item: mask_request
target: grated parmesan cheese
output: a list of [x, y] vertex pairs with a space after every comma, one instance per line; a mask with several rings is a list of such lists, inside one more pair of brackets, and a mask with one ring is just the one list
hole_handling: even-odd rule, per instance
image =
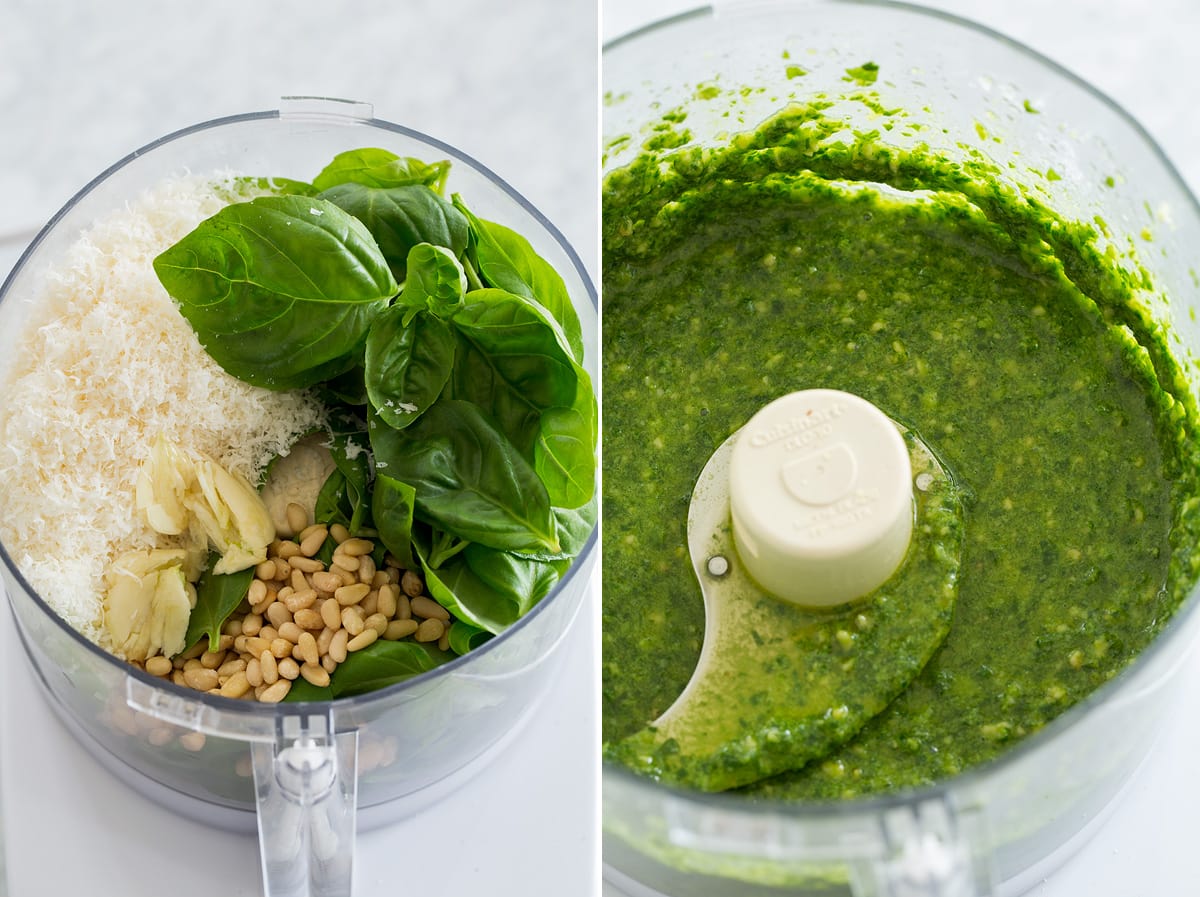
[[135, 508], [134, 489], [138, 469], [159, 432], [178, 445], [208, 455], [254, 482], [267, 463], [323, 420], [321, 405], [307, 392], [278, 393], [251, 386], [225, 373], [209, 356], [158, 281], [151, 260], [231, 200], [232, 182], [188, 175], [163, 182], [126, 207], [95, 223], [71, 249], [62, 264], [48, 274], [45, 291], [29, 317], [28, 333], [0, 375], [0, 508], [0, 538], [32, 586], [72, 626], [105, 649], [112, 648], [102, 625], [103, 573], [113, 559], [129, 549], [172, 547], [171, 538], [155, 534]]

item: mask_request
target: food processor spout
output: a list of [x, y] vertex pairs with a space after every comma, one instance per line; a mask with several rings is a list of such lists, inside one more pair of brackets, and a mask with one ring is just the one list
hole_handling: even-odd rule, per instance
[[253, 742], [252, 753], [265, 897], [347, 897], [351, 896], [355, 833], [357, 732], [336, 733], [330, 715], [314, 714], [281, 717], [278, 721], [275, 741]]

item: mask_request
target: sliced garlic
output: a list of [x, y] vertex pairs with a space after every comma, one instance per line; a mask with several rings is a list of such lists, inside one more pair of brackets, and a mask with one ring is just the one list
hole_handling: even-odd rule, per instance
[[236, 572], [265, 561], [267, 547], [275, 537], [275, 529], [264, 503], [252, 485], [244, 478], [227, 471], [210, 458], [203, 458], [195, 464], [195, 482], [199, 488], [191, 490], [184, 502], [213, 547], [223, 555], [214, 567], [214, 572], [220, 574]]
[[189, 618], [196, 601], [196, 591], [187, 579], [183, 566], [189, 562], [187, 549], [156, 549], [127, 552], [118, 557], [105, 574], [107, 589], [104, 601], [104, 624], [112, 639], [114, 650], [129, 660], [143, 660], [160, 653], [170, 658], [184, 649]]
[[135, 498], [138, 509], [144, 512], [150, 525], [156, 532], [168, 535], [179, 535], [187, 529], [189, 515], [184, 501], [195, 477], [193, 463], [189, 457], [160, 433], [153, 443], [149, 456], [140, 466], [136, 484]]

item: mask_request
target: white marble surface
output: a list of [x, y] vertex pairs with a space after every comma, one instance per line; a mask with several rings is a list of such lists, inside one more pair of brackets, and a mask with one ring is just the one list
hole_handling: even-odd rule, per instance
[[[127, 153], [172, 130], [217, 116], [274, 108], [283, 94], [332, 96], [372, 102], [376, 116], [434, 135], [476, 157], [511, 183], [565, 233], [595, 277], [597, 226], [596, 9], [592, 0], [524, 0], [516, 5], [473, 0], [361, 0], [351, 3], [214, 0], [194, 5], [133, 0], [86, 4], [54, 0], [0, 0], [0, 227], [0, 278], [4, 277], [33, 232], [86, 181]], [[582, 895], [599, 892], [595, 756], [598, 742], [596, 608], [589, 601], [563, 647], [568, 656], [550, 696], [534, 721], [472, 786], [407, 822], [360, 836], [356, 895]], [[120, 785], [65, 733], [36, 694], [4, 605], [0, 610], [0, 763], [10, 891], [21, 897], [86, 894], [96, 897], [196, 897], [216, 893], [245, 897], [261, 894], [256, 841], [179, 819]]]
[[[1027, 44], [1098, 87], [1130, 112], [1162, 146], [1194, 193], [1200, 194], [1200, 117], [1196, 97], [1200, 89], [1200, 71], [1195, 67], [1196, 49], [1200, 44], [1200, 3], [1191, 0], [1013, 0], [926, 0], [925, 5], [971, 19]], [[1200, 689], [1200, 652], [1195, 651], [1182, 673], [1184, 698], [1160, 735], [1153, 752], [1113, 808], [1112, 814], [1093, 840], [1048, 879], [1034, 884], [1028, 894], [1039, 897], [1141, 897], [1200, 893], [1200, 856], [1195, 847], [1195, 833], [1200, 830], [1200, 717], [1192, 698]], [[601, 31], [605, 42], [643, 25], [701, 5], [691, 0], [604, 0]], [[604, 894], [616, 896], [617, 892], [606, 884]]]

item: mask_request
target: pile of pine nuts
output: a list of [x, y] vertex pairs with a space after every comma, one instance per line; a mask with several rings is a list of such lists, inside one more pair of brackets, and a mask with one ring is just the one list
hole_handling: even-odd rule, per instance
[[[308, 513], [299, 504], [290, 504], [286, 513], [295, 538], [274, 541], [268, 550], [268, 558], [257, 567], [246, 598], [225, 624], [216, 651], [203, 636], [197, 645], [173, 659], [160, 655], [145, 660], [144, 669], [151, 674], [206, 693], [270, 703], [281, 702], [299, 677], [320, 688], [329, 684], [331, 674], [349, 655], [381, 639], [410, 639], [448, 649], [451, 614], [426, 594], [423, 578], [387, 555], [380, 570], [371, 556], [376, 546], [370, 539], [352, 537], [342, 525], [308, 524]], [[329, 567], [315, 557], [330, 536], [337, 544]]]

